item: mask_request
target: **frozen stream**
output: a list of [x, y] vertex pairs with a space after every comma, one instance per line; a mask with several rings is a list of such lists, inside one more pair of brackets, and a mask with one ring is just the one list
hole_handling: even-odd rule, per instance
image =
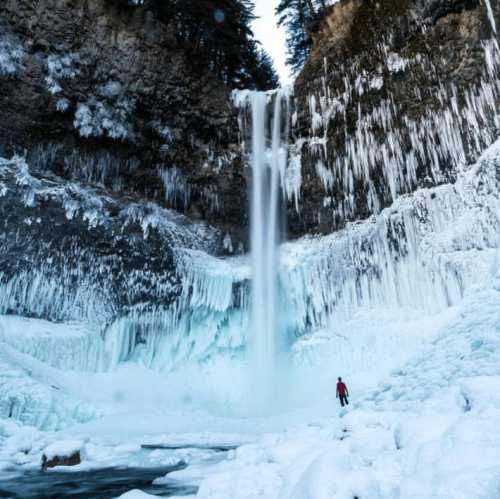
[[[0, 478], [0, 498], [45, 499], [59, 499], [63, 497], [102, 499], [113, 499], [133, 489], [140, 489], [146, 493], [160, 497], [170, 497], [191, 496], [197, 494], [198, 486], [193, 483], [184, 483], [178, 480], [170, 480], [170, 474], [186, 470], [189, 474], [190, 463], [181, 459], [175, 465], [155, 465], [151, 462], [149, 466], [120, 465], [108, 466], [97, 469], [84, 469], [61, 467], [47, 471], [32, 469], [22, 473], [6, 471]], [[149, 453], [154, 452], [199, 452], [206, 457], [192, 464], [196, 465], [216, 465], [225, 459], [228, 452], [236, 449], [237, 445], [225, 445], [183, 444], [146, 444], [141, 446], [142, 451]]]

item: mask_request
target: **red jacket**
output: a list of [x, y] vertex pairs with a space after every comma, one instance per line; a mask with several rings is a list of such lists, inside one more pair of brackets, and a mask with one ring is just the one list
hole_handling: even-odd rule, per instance
[[348, 391], [346, 385], [342, 382], [338, 382], [337, 385], [337, 395], [341, 395], [343, 396], [348, 394]]

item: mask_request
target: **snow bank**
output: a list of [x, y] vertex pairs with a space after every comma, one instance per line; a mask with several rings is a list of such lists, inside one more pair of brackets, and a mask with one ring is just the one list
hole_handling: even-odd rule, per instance
[[15, 420], [27, 426], [35, 426], [44, 430], [51, 430], [58, 429], [74, 423], [92, 420], [99, 416], [99, 411], [90, 405], [84, 403], [64, 388], [64, 382], [67, 376], [64, 371], [58, 371], [48, 366], [29, 355], [21, 353], [5, 343], [0, 342], [0, 418]]

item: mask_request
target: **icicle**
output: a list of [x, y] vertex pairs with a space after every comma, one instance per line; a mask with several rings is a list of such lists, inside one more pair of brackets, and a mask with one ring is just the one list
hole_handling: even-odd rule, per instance
[[485, 2], [486, 7], [489, 20], [491, 24], [492, 29], [495, 34], [497, 33], [496, 23], [492, 7], [491, 6], [490, 0], [484, 0]]

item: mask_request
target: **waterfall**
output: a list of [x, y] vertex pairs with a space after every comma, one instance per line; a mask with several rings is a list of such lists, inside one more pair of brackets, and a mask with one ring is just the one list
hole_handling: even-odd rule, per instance
[[287, 91], [280, 91], [268, 93], [258, 92], [245, 92], [237, 97], [244, 116], [249, 113], [251, 120], [251, 134], [246, 128], [247, 120], [242, 121], [243, 145], [245, 151], [245, 140], [251, 136], [250, 149], [252, 175], [250, 244], [251, 248], [252, 274], [252, 318], [248, 341], [253, 381], [262, 395], [261, 401], [266, 404], [273, 395], [279, 345], [282, 339], [282, 335], [278, 313], [278, 286], [280, 214], [281, 186], [287, 159], [287, 131], [289, 103]]

